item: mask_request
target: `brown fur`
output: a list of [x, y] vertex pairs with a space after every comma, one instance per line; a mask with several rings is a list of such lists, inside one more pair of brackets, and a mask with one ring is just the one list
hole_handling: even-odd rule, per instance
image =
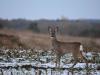
[[[57, 63], [61, 64], [59, 63], [60, 61], [60, 60], [61, 56], [65, 54], [66, 53], [70, 53], [68, 52], [72, 53], [73, 57], [75, 61], [75, 62], [73, 66], [72, 67], [75, 65], [76, 65], [76, 64], [80, 58], [81, 60], [83, 56], [82, 55], [81, 50], [80, 52], [80, 47], [81, 43], [79, 42], [66, 42], [58, 41], [56, 37], [56, 31], [57, 31], [56, 27], [49, 27], [50, 36], [52, 41], [52, 46], [55, 51], [57, 55], [57, 61], [59, 61], [59, 62]], [[56, 64], [56, 66], [57, 66], [57, 65]]]
[[66, 53], [72, 53], [74, 58], [77, 59], [82, 57], [80, 51], [80, 47], [81, 43], [79, 42], [63, 42], [59, 41], [56, 39], [52, 38], [52, 46], [53, 48], [56, 52], [57, 53], [61, 55], [61, 56], [65, 54]]

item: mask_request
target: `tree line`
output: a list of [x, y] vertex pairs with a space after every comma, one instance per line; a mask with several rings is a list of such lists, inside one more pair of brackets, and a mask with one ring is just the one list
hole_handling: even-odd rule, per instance
[[59, 28], [59, 33], [62, 34], [74, 36], [78, 36], [89, 37], [100, 37], [99, 32], [100, 34], [100, 20], [92, 20], [88, 19], [84, 20], [61, 20], [63, 19], [52, 20], [42, 19], [38, 20], [34, 20], [18, 19], [9, 20], [7, 19], [0, 19], [0, 29], [5, 29], [3, 28], [10, 29], [15, 29], [24, 30], [22, 29], [26, 30], [30, 30], [37, 33], [47, 33], [48, 31], [48, 26], [52, 25], [60, 27]]

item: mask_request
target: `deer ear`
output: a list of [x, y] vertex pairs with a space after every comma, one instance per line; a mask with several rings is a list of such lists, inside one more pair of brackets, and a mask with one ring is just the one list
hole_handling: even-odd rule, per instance
[[48, 26], [48, 31], [51, 32], [51, 26]]
[[57, 32], [59, 31], [59, 27], [57, 25], [55, 28], [56, 33]]

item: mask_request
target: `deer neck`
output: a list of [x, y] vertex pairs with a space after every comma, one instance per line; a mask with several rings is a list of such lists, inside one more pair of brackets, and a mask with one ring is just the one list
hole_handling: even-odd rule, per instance
[[51, 39], [52, 43], [52, 46], [55, 47], [56, 46], [58, 41], [56, 37], [52, 37]]

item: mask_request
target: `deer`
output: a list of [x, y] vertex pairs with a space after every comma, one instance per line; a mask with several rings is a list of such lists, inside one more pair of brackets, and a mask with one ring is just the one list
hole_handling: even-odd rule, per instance
[[[85, 57], [83, 55], [83, 44], [82, 46], [81, 42], [63, 42], [58, 40], [56, 36], [56, 34], [58, 31], [58, 27], [56, 26], [49, 26], [48, 29], [51, 40], [51, 44], [53, 49], [56, 53], [56, 57], [57, 55], [56, 59], [57, 63], [56, 61], [56, 67], [59, 66], [60, 66], [60, 60], [61, 56], [65, 54], [66, 53], [71, 52], [73, 57], [75, 61], [73, 65], [70, 67], [72, 68], [78, 63], [79, 59], [83, 59], [87, 62], [85, 63], [88, 64], [87, 59], [85, 59]], [[58, 66], [57, 64], [58, 61]]]

